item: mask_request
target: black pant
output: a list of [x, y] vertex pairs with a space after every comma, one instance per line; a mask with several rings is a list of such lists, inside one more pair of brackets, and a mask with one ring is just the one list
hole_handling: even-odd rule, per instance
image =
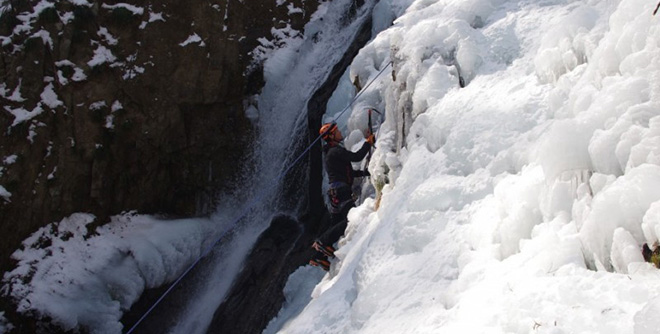
[[[329, 246], [333, 246], [340, 238], [344, 233], [346, 229], [347, 225], [347, 216], [348, 212], [351, 208], [355, 207], [355, 202], [349, 201], [341, 208], [339, 212], [331, 215], [331, 226], [325, 231], [321, 235], [318, 239], [323, 245]], [[328, 259], [323, 253], [317, 251], [314, 257], [316, 259]]]
[[351, 208], [355, 207], [355, 201], [349, 201], [341, 208], [339, 212], [335, 214], [331, 214], [331, 225], [318, 239], [325, 245], [331, 246], [335, 244], [344, 233], [346, 229], [347, 225], [347, 214]]

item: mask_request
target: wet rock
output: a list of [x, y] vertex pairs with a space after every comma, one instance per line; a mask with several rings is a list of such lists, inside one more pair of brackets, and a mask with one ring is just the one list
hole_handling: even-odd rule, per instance
[[[298, 243], [303, 231], [296, 220], [285, 216], [279, 216], [274, 219], [268, 229], [262, 233], [248, 257], [241, 272], [236, 279], [230, 293], [220, 307], [216, 310], [213, 321], [209, 328], [208, 333], [260, 333], [279, 310], [284, 299], [283, 290], [290, 272], [301, 265], [306, 264], [306, 256], [311, 256], [311, 250], [308, 246]], [[297, 258], [293, 258], [292, 254], [298, 254]]]

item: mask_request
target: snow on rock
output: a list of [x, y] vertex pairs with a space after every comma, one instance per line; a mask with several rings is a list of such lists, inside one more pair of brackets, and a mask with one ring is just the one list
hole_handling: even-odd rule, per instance
[[297, 14], [295, 13], [300, 13], [300, 14], [304, 13], [303, 9], [302, 8], [294, 7], [296, 6], [292, 3], [288, 3], [290, 4], [287, 6], [288, 11], [288, 15]]
[[86, 81], [87, 77], [84, 72], [84, 70], [78, 67], [75, 67], [74, 69], [74, 73], [71, 78], [74, 82]]
[[114, 115], [108, 115], [107, 117], [106, 115], [105, 123], [104, 127], [108, 129], [114, 129]]
[[[86, 76], [81, 68], [77, 67], [74, 63], [68, 60], [64, 60], [54, 63], [58, 67], [57, 74], [57, 79], [60, 84], [64, 85], [68, 84], [70, 79], [76, 82], [82, 81], [86, 80]], [[74, 72], [70, 78], [65, 77], [64, 73], [62, 70], [63, 67], [68, 67], [73, 68]]]
[[157, 21], [161, 21], [165, 22], [166, 21], [163, 16], [163, 13], [155, 13], [151, 12], [149, 17], [149, 21], [147, 22], [151, 23]]
[[113, 36], [109, 33], [108, 29], [104, 27], [100, 27], [97, 34], [102, 37], [107, 44], [112, 45], [116, 45], [118, 44], [118, 40]]
[[30, 110], [21, 107], [17, 108], [12, 108], [6, 105], [4, 109], [14, 116], [14, 120], [11, 126], [15, 126], [19, 124], [30, 120], [34, 118], [40, 114], [44, 111], [40, 102], [34, 109]]
[[148, 21], [144, 21], [140, 24], [139, 28], [141, 29], [145, 29], [148, 24], [154, 22], [158, 21], [162, 21], [164, 22], [166, 21], [163, 16], [163, 13], [156, 13], [150, 12]]
[[10, 198], [12, 194], [5, 189], [1, 184], [0, 187], [0, 197], [1, 197], [6, 201], [10, 201]]
[[[87, 64], [91, 67], [97, 66], [106, 63], [110, 63], [115, 62], [116, 58], [109, 49], [104, 46], [100, 45], [95, 49], [93, 58]], [[82, 81], [80, 80], [76, 80], [75, 77], [73, 81]], [[74, 78], [76, 75], [74, 73]]]
[[47, 180], [51, 180], [55, 178], [57, 170], [57, 166], [56, 168], [55, 166], [51, 173], [47, 176]]
[[22, 79], [19, 79], [19, 83], [14, 90], [13, 90], [11, 95], [9, 96], [4, 95], [4, 97], [13, 102], [24, 102], [25, 100], [21, 95], [20, 91], [22, 86]]
[[[15, 16], [21, 23], [15, 26], [12, 35], [18, 35], [30, 32], [32, 26], [36, 21], [40, 14], [45, 10], [49, 8], [54, 8], [55, 5], [47, 0], [42, 0], [34, 5], [32, 12], [22, 12]], [[49, 45], [52, 49], [52, 40], [50, 37], [48, 32], [44, 30], [39, 31], [31, 37], [41, 38], [43, 40], [44, 44]], [[7, 43], [9, 43], [11, 39], [7, 39]]]
[[142, 15], [144, 12], [144, 8], [129, 4], [125, 3], [119, 3], [111, 5], [107, 4], [104, 3], [101, 8], [113, 10], [112, 9], [120, 8], [125, 9], [129, 11], [134, 15]]
[[42, 102], [47, 106], [53, 109], [64, 105], [64, 103], [60, 100], [55, 92], [53, 83], [51, 81], [44, 89], [44, 90], [41, 95]]
[[200, 44], [198, 45], [203, 47], [205, 44], [201, 38], [200, 36], [195, 33], [194, 33], [188, 37], [185, 41], [179, 44], [179, 45], [183, 47], [193, 43], [198, 43]]
[[71, 0], [71, 1], [74, 5], [83, 6], [91, 7], [93, 5], [86, 0]]
[[10, 165], [16, 162], [18, 157], [19, 156], [15, 155], [16, 154], [8, 156], [3, 159], [3, 163], [6, 165]]
[[3, 276], [4, 291], [9, 291], [9, 296], [18, 302], [17, 312], [33, 312], [38, 318], [49, 317], [65, 330], [83, 329], [100, 333], [121, 333], [122, 326], [119, 320], [124, 312], [135, 302], [145, 288], [156, 287], [174, 279], [201, 254], [203, 247], [208, 247], [213, 222], [206, 219], [193, 219], [164, 221], [148, 216], [135, 215], [130, 213], [113, 217], [111, 223], [91, 231], [88, 226], [95, 219], [93, 215], [78, 213], [55, 223], [43, 227], [23, 242], [23, 247], [11, 255], [18, 263], [17, 267]]
[[107, 107], [107, 105], [105, 101], [97, 101], [92, 103], [91, 103], [88, 108], [93, 111], [95, 110], [99, 110]]
[[[106, 116], [106, 118], [105, 127], [109, 129], [114, 129], [115, 126], [114, 123], [115, 114], [111, 114]], [[123, 109], [123, 105], [118, 101], [116, 100], [112, 103], [111, 108], [111, 112], [113, 113], [115, 112]]]
[[44, 44], [45, 45], [47, 45], [51, 50], [53, 47], [53, 42], [49, 32], [45, 30], [42, 29], [32, 35], [32, 37], [40, 38]]
[[119, 110], [123, 109], [123, 105], [117, 100], [115, 100], [112, 105], [111, 107], [111, 111], [114, 112], [118, 111]]

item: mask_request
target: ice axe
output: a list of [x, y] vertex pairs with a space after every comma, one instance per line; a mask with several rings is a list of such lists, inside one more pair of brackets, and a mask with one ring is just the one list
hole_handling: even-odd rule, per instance
[[[372, 110], [370, 107], [368, 110], [368, 129], [369, 133], [367, 134], [371, 135], [373, 134], [372, 115]], [[372, 148], [375, 148], [375, 141], [374, 144], [373, 143]], [[371, 151], [370, 149], [369, 155], [371, 155]]]
[[[373, 127], [372, 116], [372, 112], [376, 112], [380, 115], [382, 115], [379, 111], [374, 108], [368, 108], [367, 113], [368, 111], [368, 134], [370, 135], [374, 134]], [[367, 168], [369, 164], [372, 154], [372, 148], [376, 148], [375, 143], [374, 143], [370, 149], [367, 157], [366, 164], [365, 168]]]
[[[382, 116], [382, 115], [379, 111], [374, 108], [368, 108], [368, 127], [369, 135], [374, 134], [373, 127], [372, 116], [372, 112], [376, 112], [378, 114]], [[375, 144], [371, 146], [374, 148], [376, 148]]]

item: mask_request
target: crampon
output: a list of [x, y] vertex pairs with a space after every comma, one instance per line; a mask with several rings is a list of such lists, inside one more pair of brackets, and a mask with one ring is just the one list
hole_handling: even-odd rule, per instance
[[325, 271], [329, 271], [330, 267], [330, 262], [326, 260], [320, 259], [313, 259], [309, 261], [309, 265], [310, 264], [314, 266], [317, 266], [324, 270]]
[[317, 240], [313, 243], [312, 248], [330, 258], [334, 258], [336, 256], [334, 255], [335, 249], [331, 246], [327, 246], [322, 243], [318, 240]]

